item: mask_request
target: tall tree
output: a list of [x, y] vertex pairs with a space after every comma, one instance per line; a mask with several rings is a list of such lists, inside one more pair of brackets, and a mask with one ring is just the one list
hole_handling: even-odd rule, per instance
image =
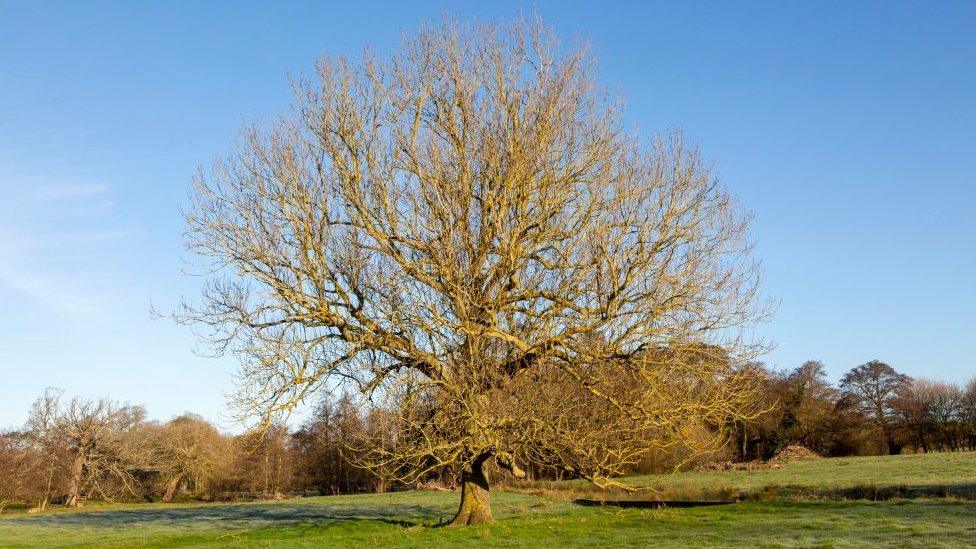
[[366, 53], [358, 64], [344, 59], [321, 59], [315, 79], [297, 83], [294, 114], [267, 130], [251, 129], [233, 155], [199, 177], [187, 219], [190, 249], [213, 262], [201, 304], [187, 307], [179, 318], [211, 326], [217, 351], [234, 350], [243, 358], [241, 391], [236, 402], [245, 410], [261, 412], [268, 422], [317, 391], [345, 381], [397, 418], [405, 435], [363, 454], [370, 466], [396, 472], [404, 483], [446, 466], [458, 466], [462, 482], [461, 504], [453, 524], [492, 521], [486, 464], [493, 462], [518, 476], [521, 461], [543, 458], [601, 485], [654, 449], [696, 436], [704, 423], [719, 424], [743, 416], [756, 391], [738, 367], [762, 349], [746, 337], [749, 327], [767, 312], [756, 300], [760, 274], [748, 240], [749, 221], [679, 134], [644, 144], [625, 128], [619, 105], [596, 83], [593, 60], [585, 48], [561, 50], [550, 30], [537, 22], [470, 26], [447, 22], [406, 39], [388, 60]]
[[892, 403], [899, 389], [911, 380], [908, 376], [900, 373], [886, 363], [877, 360], [873, 360], [850, 370], [841, 380], [841, 388], [857, 401], [865, 414], [870, 417], [881, 433], [888, 453], [895, 454], [901, 452], [895, 436], [892, 418], [894, 414]]

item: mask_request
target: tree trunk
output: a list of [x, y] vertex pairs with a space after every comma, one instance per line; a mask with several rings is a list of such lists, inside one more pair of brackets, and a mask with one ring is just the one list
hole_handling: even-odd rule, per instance
[[490, 496], [488, 479], [484, 471], [484, 465], [490, 455], [484, 454], [479, 456], [468, 466], [462, 471], [461, 482], [462, 486], [460, 507], [456, 515], [447, 525], [451, 526], [472, 525], [476, 524], [489, 523], [494, 521], [490, 505]]
[[163, 502], [170, 502], [174, 496], [179, 484], [182, 479], [183, 475], [182, 473], [178, 473], [168, 482], [162, 499]]
[[67, 497], [65, 503], [67, 507], [78, 507], [78, 499], [81, 486], [84, 463], [83, 457], [77, 457], [72, 465], [70, 480]]
[[742, 461], [747, 461], [750, 459], [748, 453], [749, 448], [748, 444], [749, 440], [748, 436], [749, 434], [748, 424], [744, 421], [741, 422], [742, 427], [742, 431], [741, 450], [740, 456]]
[[900, 444], [896, 441], [890, 429], [886, 428], [884, 431], [884, 436], [885, 440], [886, 448], [888, 455], [899, 455], [901, 452], [901, 448]]

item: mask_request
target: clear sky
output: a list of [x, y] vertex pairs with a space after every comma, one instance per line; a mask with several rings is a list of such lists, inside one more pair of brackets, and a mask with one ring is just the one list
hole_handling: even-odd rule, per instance
[[761, 331], [779, 346], [766, 361], [782, 369], [820, 358], [834, 379], [853, 366], [878, 357], [908, 374], [962, 382], [976, 372], [976, 2], [878, 2], [664, 3], [338, 2], [0, 2], [0, 427], [21, 425], [32, 400], [48, 385], [86, 396], [107, 395], [147, 405], [150, 415], [164, 419], [189, 409], [218, 421], [235, 364], [194, 355], [195, 338], [185, 327], [149, 317], [150, 305], [172, 310], [182, 296], [195, 297], [200, 280], [182, 275], [182, 207], [195, 169], [227, 151], [244, 123], [284, 113], [290, 101], [286, 75], [307, 72], [320, 54], [357, 54], [365, 43], [389, 52], [401, 34], [448, 11], [465, 20], [540, 13], [566, 41], [584, 37], [594, 44], [606, 84], [625, 98], [629, 122], [646, 136], [680, 126], [712, 161], [721, 179], [756, 216], [754, 234], [766, 272], [765, 293], [781, 301], [777, 314]]

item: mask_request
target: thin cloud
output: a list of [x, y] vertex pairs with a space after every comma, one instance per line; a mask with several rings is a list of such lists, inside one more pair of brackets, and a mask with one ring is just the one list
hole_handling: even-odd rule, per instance
[[140, 234], [142, 231], [139, 229], [127, 229], [125, 230], [106, 231], [82, 233], [75, 235], [77, 240], [81, 242], [101, 242], [120, 239]]
[[51, 341], [41, 340], [39, 341], [30, 341], [7, 343], [0, 343], [0, 352], [7, 350], [13, 350], [27, 348], [54, 348], [71, 346], [77, 343], [70, 341]]
[[105, 184], [69, 184], [65, 185], [48, 186], [38, 190], [33, 197], [37, 200], [44, 202], [57, 201], [97, 196], [106, 192], [108, 188]]
[[49, 307], [66, 316], [94, 319], [102, 318], [104, 309], [98, 299], [86, 296], [76, 288], [72, 288], [70, 283], [66, 280], [58, 277], [46, 276], [42, 273], [32, 272], [25, 272], [19, 269], [3, 268], [0, 272], [0, 285], [5, 286]]
[[6, 262], [21, 260], [36, 260], [44, 257], [47, 252], [61, 248], [75, 248], [81, 245], [101, 243], [118, 240], [141, 234], [141, 229], [134, 228], [115, 230], [95, 231], [57, 232], [33, 233], [29, 234], [19, 230], [9, 231], [0, 231], [0, 258], [4, 258]]
[[104, 268], [90, 259], [98, 253], [99, 246], [138, 234], [140, 230], [133, 228], [103, 226], [111, 217], [104, 214], [113, 207], [111, 197], [107, 195], [108, 185], [100, 183], [75, 183], [37, 186], [20, 194], [19, 200], [8, 204], [0, 221], [0, 287], [9, 289], [35, 303], [66, 317], [97, 321], [106, 316], [110, 300], [104, 293]]

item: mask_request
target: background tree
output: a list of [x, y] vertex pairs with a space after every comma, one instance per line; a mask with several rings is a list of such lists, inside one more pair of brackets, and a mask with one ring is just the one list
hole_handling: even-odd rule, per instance
[[826, 380], [826, 374], [823, 364], [818, 361], [807, 361], [784, 377], [782, 381], [783, 388], [781, 406], [783, 412], [776, 433], [777, 439], [776, 450], [791, 444], [799, 444], [823, 453], [829, 446], [830, 429], [828, 425], [829, 419], [833, 414], [835, 403], [834, 391]]
[[971, 428], [968, 399], [971, 398], [972, 381], [966, 390], [955, 384], [923, 379], [913, 379], [900, 388], [893, 405], [904, 431], [904, 440], [918, 451], [956, 451], [974, 447]]
[[279, 422], [262, 429], [251, 430], [235, 438], [235, 461], [232, 467], [233, 476], [229, 481], [230, 485], [248, 494], [266, 498], [280, 499], [292, 489], [294, 472], [293, 455], [289, 447], [289, 439], [287, 427]]
[[175, 418], [154, 430], [151, 436], [156, 467], [162, 474], [161, 500], [165, 502], [171, 501], [181, 486], [185, 485], [190, 492], [201, 495], [210, 490], [216, 480], [227, 467], [234, 450], [232, 443], [218, 432], [212, 425], [201, 417], [193, 414], [185, 414]]
[[[374, 433], [364, 433], [371, 423], [367, 418], [361, 418], [353, 400], [346, 394], [336, 400], [325, 399], [320, 402], [311, 418], [302, 425], [292, 436], [299, 471], [304, 475], [298, 481], [305, 487], [329, 494], [381, 491], [382, 480], [367, 469], [359, 467], [347, 453], [355, 440], [365, 435], [374, 441]], [[372, 422], [379, 421], [378, 416], [373, 415]]]
[[850, 370], [841, 380], [840, 388], [848, 393], [877, 427], [883, 438], [888, 453], [893, 455], [901, 452], [895, 437], [895, 430], [891, 420], [893, 414], [892, 402], [898, 390], [909, 381], [909, 377], [896, 371], [889, 365], [877, 360], [873, 360]]
[[0, 432], [0, 514], [10, 503], [23, 502], [43, 498], [43, 486], [39, 480], [43, 478], [44, 462], [44, 456], [30, 446], [24, 434], [19, 432]]
[[898, 424], [902, 427], [904, 441], [914, 447], [917, 452], [926, 452], [937, 449], [937, 441], [930, 407], [933, 394], [933, 383], [924, 379], [913, 379], [900, 386], [892, 402], [892, 406], [896, 414]]
[[118, 491], [134, 493], [136, 484], [131, 470], [147, 459], [146, 448], [140, 446], [137, 439], [131, 435], [144, 419], [142, 407], [118, 404], [107, 399], [91, 400], [76, 398], [64, 403], [59, 390], [48, 389], [34, 403], [26, 428], [33, 440], [51, 459], [67, 469], [66, 506], [76, 506], [83, 494], [95, 494], [108, 499], [112, 493]]
[[802, 445], [822, 455], [848, 455], [865, 451], [862, 433], [865, 422], [858, 408], [827, 380], [825, 367], [820, 361], [808, 361], [793, 370], [778, 372], [756, 365], [754, 369], [763, 387], [763, 397], [754, 418], [736, 424], [736, 434], [738, 458], [742, 460], [768, 459], [788, 445]]
[[[411, 482], [445, 466], [461, 469], [462, 501], [454, 525], [490, 521], [488, 463], [518, 475], [525, 460], [548, 459], [575, 475], [603, 485], [656, 448], [700, 436], [704, 426], [742, 417], [756, 390], [739, 367], [761, 350], [742, 334], [766, 312], [755, 305], [760, 270], [750, 256], [748, 220], [678, 134], [645, 145], [624, 128], [619, 107], [595, 81], [593, 61], [585, 48], [562, 52], [549, 30], [536, 22], [465, 26], [449, 22], [410, 37], [385, 61], [367, 52], [359, 64], [342, 59], [321, 59], [316, 80], [297, 83], [295, 114], [266, 131], [250, 130], [235, 153], [198, 179], [188, 220], [190, 249], [211, 261], [212, 276], [199, 306], [187, 306], [180, 319], [210, 326], [217, 352], [232, 349], [244, 360], [238, 406], [271, 421], [317, 391], [343, 382], [357, 388], [370, 404], [388, 414], [401, 436], [363, 449], [364, 466], [398, 472], [398, 481]], [[702, 349], [720, 350], [722, 360], [707, 360]]]
[[964, 389], [961, 402], [962, 416], [966, 425], [966, 434], [967, 444], [969, 449], [976, 449], [976, 378], [969, 380]]
[[790, 444], [798, 444], [809, 448], [822, 455], [844, 455], [854, 452], [858, 443], [854, 432], [859, 428], [860, 416], [838, 390], [828, 382], [824, 365], [818, 361], [808, 361], [783, 377], [781, 381], [780, 421], [773, 436], [776, 441], [774, 452]]
[[935, 429], [935, 433], [943, 449], [954, 451], [961, 449], [963, 441], [962, 433], [963, 411], [963, 392], [955, 384], [944, 382], [935, 382], [931, 384], [928, 411]]
[[754, 401], [752, 412], [749, 417], [734, 419], [728, 427], [734, 446], [732, 457], [737, 461], [748, 461], [761, 459], [771, 456], [776, 450], [777, 439], [775, 432], [783, 417], [782, 409], [783, 395], [782, 374], [767, 368], [764, 364], [756, 362], [747, 370], [754, 378], [754, 384], [760, 388], [759, 397]]

